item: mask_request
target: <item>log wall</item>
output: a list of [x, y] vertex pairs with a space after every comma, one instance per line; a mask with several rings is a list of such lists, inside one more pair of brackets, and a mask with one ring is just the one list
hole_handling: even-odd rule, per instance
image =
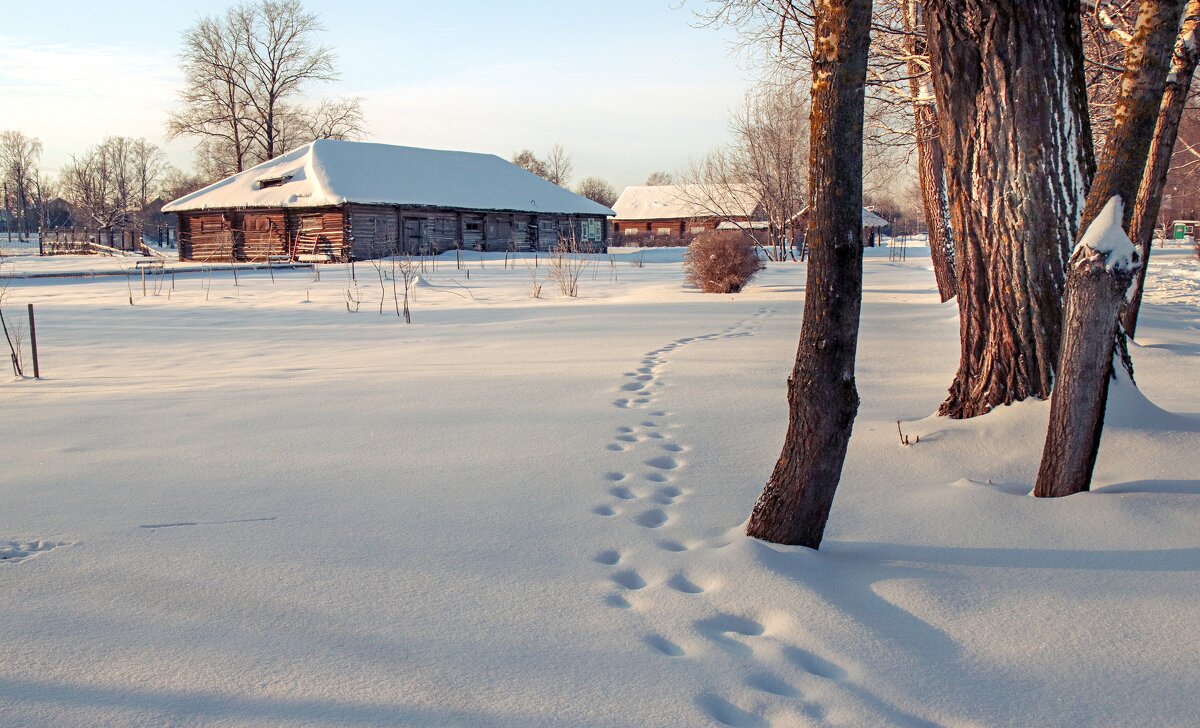
[[179, 254], [181, 259], [203, 261], [226, 261], [234, 259], [235, 250], [239, 247], [236, 240], [237, 234], [229, 214], [220, 212], [180, 214], [180, 231]]
[[239, 260], [262, 262], [269, 256], [286, 255], [290, 253], [289, 240], [286, 227], [286, 217], [283, 211], [259, 211], [243, 214], [241, 222], [241, 248]]
[[331, 261], [374, 258], [398, 253], [429, 254], [455, 249], [508, 250], [552, 249], [564, 237], [591, 248], [602, 248], [609, 235], [605, 218], [504, 212], [491, 212], [349, 204], [339, 208], [192, 212], [179, 213], [179, 253], [182, 260], [213, 261], [262, 261], [274, 255], [324, 256]]

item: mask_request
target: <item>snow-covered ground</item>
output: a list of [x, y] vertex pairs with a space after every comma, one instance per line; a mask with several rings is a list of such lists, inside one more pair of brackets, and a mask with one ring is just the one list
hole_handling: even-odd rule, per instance
[[[528, 297], [529, 271], [467, 253], [471, 278], [444, 259], [419, 287], [410, 326], [395, 317], [389, 281], [383, 316], [375, 268], [357, 265], [359, 313], [346, 311], [346, 270], [255, 272], [181, 275], [156, 296], [121, 278], [10, 280], [11, 305], [36, 304], [43, 380], [0, 381], [0, 725], [390, 726], [394, 725], [755, 726], [1190, 726], [1200, 719], [1200, 266], [1186, 249], [1156, 251], [1134, 359], [1144, 395], [1115, 386], [1093, 492], [1055, 501], [1030, 498], [1049, 407], [1029, 402], [965, 423], [932, 418], [957, 364], [957, 309], [938, 303], [928, 259], [911, 247], [903, 264], [869, 250], [858, 377], [863, 402], [825, 543], [820, 553], [750, 541], [740, 531], [778, 453], [785, 424], [785, 389], [801, 318], [804, 265], [774, 264], [740, 296], [708, 296], [683, 288], [679, 251], [624, 252], [583, 275], [579, 299]], [[896, 421], [920, 443], [902, 447]]]

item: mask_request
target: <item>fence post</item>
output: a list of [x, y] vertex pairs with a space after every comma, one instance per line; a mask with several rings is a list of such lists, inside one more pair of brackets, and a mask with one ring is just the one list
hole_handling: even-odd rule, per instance
[[40, 373], [38, 355], [34, 310], [34, 306], [31, 302], [28, 306], [31, 352], [34, 374], [34, 379], [40, 379]]

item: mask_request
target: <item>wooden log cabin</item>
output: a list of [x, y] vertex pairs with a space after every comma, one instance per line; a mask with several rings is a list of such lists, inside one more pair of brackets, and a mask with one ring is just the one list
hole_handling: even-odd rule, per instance
[[757, 197], [749, 187], [744, 185], [717, 186], [692, 184], [687, 185], [633, 186], [625, 188], [614, 205], [613, 235], [623, 244], [645, 246], [686, 244], [697, 235], [705, 231], [718, 229], [722, 223], [733, 223], [749, 228], [765, 221]]
[[433, 254], [456, 248], [483, 250], [548, 250], [566, 239], [587, 250], [603, 250], [609, 241], [607, 219], [614, 211], [543, 179], [495, 155], [319, 139], [165, 205], [163, 211], [179, 215], [179, 259], [199, 261], [264, 261], [275, 255], [303, 261], [343, 261], [401, 254]]

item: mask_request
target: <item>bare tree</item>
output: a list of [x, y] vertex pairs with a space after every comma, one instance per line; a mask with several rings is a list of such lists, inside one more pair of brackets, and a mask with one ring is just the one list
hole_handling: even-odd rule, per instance
[[184, 33], [181, 63], [185, 78], [184, 86], [180, 94], [180, 107], [171, 112], [167, 122], [168, 138], [186, 136], [198, 138], [201, 143], [197, 150], [201, 167], [210, 166], [205, 176], [216, 177], [241, 171], [247, 166], [250, 142], [248, 129], [250, 113], [249, 103], [242, 80], [247, 73], [246, 42], [236, 21], [236, 8], [230, 8], [224, 15], [201, 18]]
[[789, 425], [782, 453], [763, 492], [755, 506], [747, 528], [748, 535], [770, 541], [819, 548], [841, 472], [859, 402], [854, 377], [862, 288], [862, 142], [871, 0], [814, 0], [816, 41], [812, 65], [813, 112], [811, 116], [810, 208], [808, 236], [812, 249], [802, 327], [795, 365], [788, 383]]
[[938, 113], [929, 76], [928, 48], [921, 3], [917, 0], [903, 0], [899, 5], [904, 30], [903, 41], [905, 68], [909, 76], [909, 89], [913, 114], [913, 133], [917, 150], [919, 181], [923, 210], [928, 232], [928, 241], [939, 295], [944, 303], [958, 293], [954, 269], [954, 238], [951, 226], [944, 170], [944, 158], [939, 137]]
[[611, 208], [616, 201], [618, 194], [611, 184], [599, 177], [586, 177], [579, 183], [576, 192], [580, 195], [600, 204]]
[[43, 146], [38, 139], [30, 137], [17, 130], [0, 131], [0, 180], [3, 180], [5, 190], [4, 203], [5, 208], [10, 214], [10, 219], [15, 220], [20, 237], [24, 239], [28, 233], [27, 209], [32, 201], [34, 190], [34, 181], [38, 174], [37, 167]]
[[265, 159], [271, 159], [283, 150], [277, 146], [278, 126], [287, 100], [298, 94], [306, 83], [313, 81], [331, 81], [337, 79], [333, 54], [329, 48], [314, 44], [313, 37], [323, 29], [317, 16], [305, 11], [299, 0], [260, 0], [256, 3], [237, 6], [232, 19], [243, 42], [246, 72], [240, 81], [249, 105], [254, 110], [252, 131]]
[[674, 178], [672, 174], [662, 171], [656, 171], [647, 176], [645, 183], [646, 186], [666, 186], [674, 183]]
[[765, 234], [747, 226], [738, 226], [742, 233], [762, 247], [773, 261], [783, 259], [806, 201], [809, 147], [809, 108], [806, 94], [793, 83], [767, 82], [747, 93], [743, 106], [732, 114], [730, 122], [732, 141], [727, 147], [715, 151], [699, 162], [693, 163], [680, 174], [685, 184], [678, 186], [678, 192], [693, 207], [711, 216], [733, 221], [765, 219], [767, 223]]
[[38, 225], [41, 230], [47, 229], [51, 223], [51, 201], [58, 193], [58, 187], [55, 181], [46, 173], [36, 169], [30, 180], [30, 186], [32, 194], [32, 201], [37, 215]]
[[1189, 0], [1184, 13], [1184, 20], [1177, 39], [1154, 135], [1149, 159], [1130, 223], [1130, 237], [1138, 249], [1141, 261], [1128, 301], [1122, 313], [1122, 327], [1130, 338], [1134, 338], [1151, 250], [1153, 234], [1159, 214], [1183, 115], [1200, 54], [1200, 0]]
[[561, 143], [555, 143], [551, 148], [544, 162], [547, 180], [557, 185], [565, 187], [570, 180], [574, 169], [573, 161]]
[[574, 169], [573, 161], [560, 143], [555, 143], [545, 158], [539, 158], [532, 150], [525, 148], [513, 154], [512, 163], [555, 184], [565, 187], [570, 180]]
[[1164, 86], [1185, 0], [1141, 0], [1121, 85], [1104, 158], [1087, 198], [1083, 216], [1085, 232], [1070, 258], [1066, 286], [1063, 343], [1051, 408], [1048, 432], [1034, 494], [1043, 497], [1059, 497], [1089, 489], [1101, 436], [1113, 364], [1114, 342], [1119, 332], [1118, 315], [1138, 265], [1137, 254], [1125, 231], [1132, 221], [1135, 200], [1147, 166], [1147, 160], [1162, 103]]
[[156, 145], [149, 143], [144, 139], [130, 140], [128, 160], [130, 171], [130, 207], [134, 223], [140, 231], [144, 229], [148, 218], [150, 205], [162, 189], [162, 182], [169, 168], [165, 155]]
[[1133, 28], [1139, 0], [1081, 0], [1081, 19], [1085, 65], [1084, 74], [1094, 148], [1098, 151], [1106, 147], [1108, 132], [1113, 127], [1114, 113], [1120, 87], [1120, 78], [1124, 70], [1126, 52], [1133, 38]]
[[61, 181], [63, 194], [73, 207], [111, 236], [113, 228], [132, 223], [137, 225], [138, 219], [157, 190], [157, 185], [166, 168], [161, 151], [144, 140], [111, 135], [83, 154], [73, 158], [62, 170]]
[[287, 148], [318, 139], [353, 140], [362, 138], [365, 134], [366, 128], [359, 97], [350, 99], [322, 100], [316, 106], [285, 109], [281, 136], [287, 138], [280, 146]]
[[305, 11], [299, 0], [259, 0], [234, 6], [221, 15], [199, 19], [185, 34], [182, 62], [186, 80], [178, 108], [168, 120], [168, 135], [198, 138], [198, 166], [209, 176], [222, 176], [273, 157], [285, 150], [285, 143], [302, 143], [317, 138], [355, 138], [363, 132], [361, 105], [358, 99], [323, 101], [311, 109], [293, 102], [310, 82], [337, 80], [332, 50], [314, 41], [322, 27], [316, 15]]
[[205, 187], [207, 183], [201, 175], [187, 173], [172, 167], [167, 170], [162, 183], [162, 192], [165, 199], [172, 200], [182, 197]]
[[546, 178], [548, 173], [544, 162], [537, 157], [531, 149], [523, 149], [513, 154], [512, 163], [540, 177]]

